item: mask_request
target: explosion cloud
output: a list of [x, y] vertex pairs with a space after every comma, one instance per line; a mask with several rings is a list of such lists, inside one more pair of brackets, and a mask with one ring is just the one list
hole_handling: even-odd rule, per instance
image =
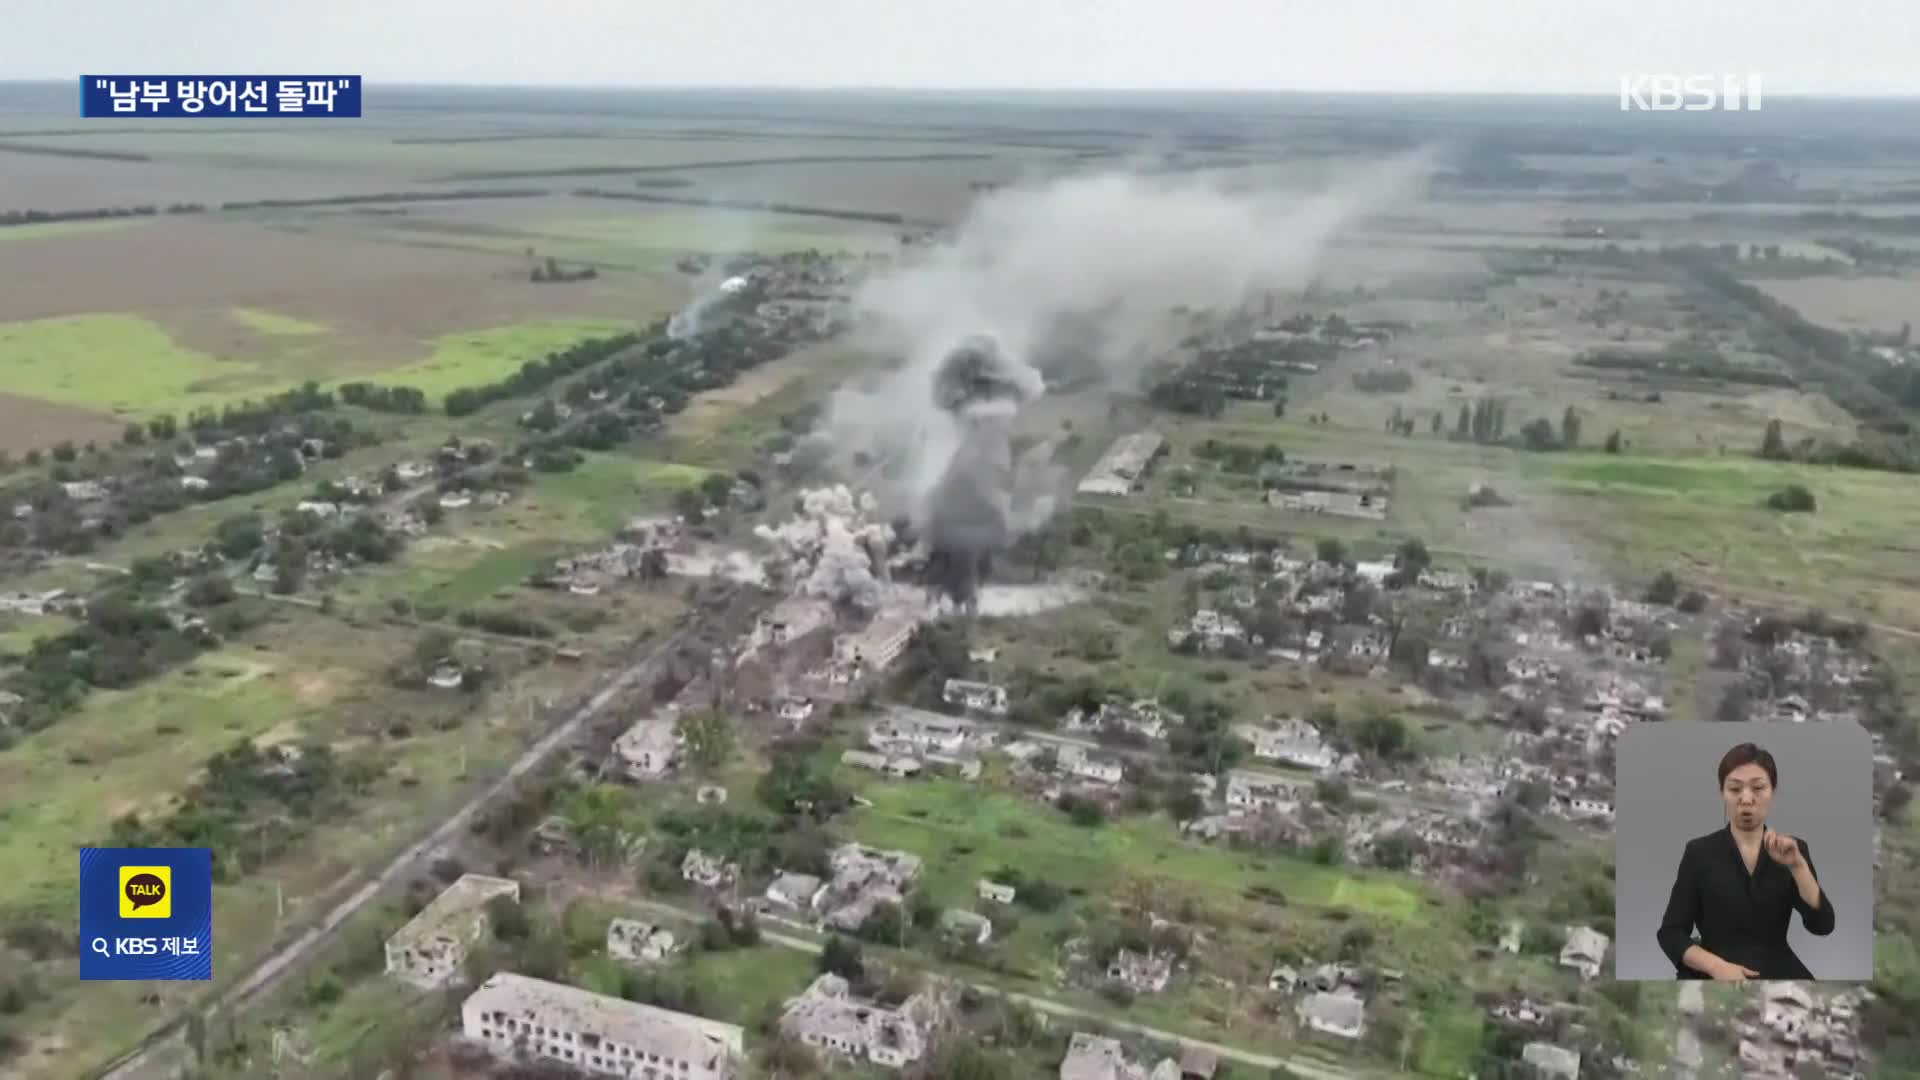
[[867, 284], [856, 298], [856, 311], [880, 348], [903, 355], [903, 363], [875, 384], [843, 387], [830, 402], [821, 435], [846, 462], [870, 462], [872, 484], [927, 542], [933, 579], [958, 602], [969, 603], [994, 554], [1049, 517], [1057, 497], [1043, 453], [1016, 460], [1010, 446], [1021, 410], [1047, 392], [1046, 368], [1077, 388], [1131, 390], [1165, 345], [1174, 309], [1232, 307], [1255, 295], [1304, 287], [1339, 230], [1400, 194], [1425, 171], [1425, 155], [1374, 166], [1326, 192], [1308, 194], [1231, 190], [1210, 180], [1168, 180], [1123, 173], [1073, 177], [1031, 187], [1002, 189], [982, 200], [945, 245]]

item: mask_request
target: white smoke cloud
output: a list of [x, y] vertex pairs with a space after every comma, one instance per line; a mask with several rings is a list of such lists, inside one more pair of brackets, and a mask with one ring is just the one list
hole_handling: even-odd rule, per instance
[[877, 609], [885, 595], [885, 580], [875, 569], [895, 535], [889, 524], [871, 519], [878, 506], [871, 494], [856, 495], [848, 486], [839, 485], [803, 491], [799, 499], [799, 514], [777, 526], [760, 525], [755, 532], [772, 545], [797, 569], [798, 592], [870, 610]]
[[[876, 384], [843, 387], [829, 403], [821, 434], [843, 458], [861, 452], [886, 466], [873, 482], [918, 524], [924, 521], [927, 499], [968, 437], [968, 420], [937, 407], [932, 391], [935, 373], [953, 346], [974, 335], [987, 334], [999, 345], [1003, 374], [1036, 398], [1045, 387], [1033, 355], [1065, 318], [1093, 317], [1102, 337], [1096, 357], [1101, 383], [1128, 390], [1167, 344], [1172, 309], [1234, 306], [1262, 293], [1298, 289], [1307, 284], [1332, 241], [1361, 215], [1388, 205], [1426, 174], [1430, 156], [1425, 154], [1375, 165], [1318, 194], [1230, 190], [1214, 179], [1115, 173], [1064, 178], [1029, 187], [1003, 189], [980, 201], [949, 242], [863, 286], [855, 298], [856, 313], [879, 349], [903, 356], [903, 363]], [[1026, 500], [1015, 524], [1020, 530], [1041, 524], [1053, 503], [1042, 494]]]

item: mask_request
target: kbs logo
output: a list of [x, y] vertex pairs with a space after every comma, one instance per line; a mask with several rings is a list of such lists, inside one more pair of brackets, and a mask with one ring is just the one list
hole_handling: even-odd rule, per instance
[[1620, 111], [1707, 111], [1717, 109], [1728, 111], [1759, 111], [1762, 99], [1762, 83], [1760, 75], [1734, 76], [1655, 74], [1628, 74], [1620, 77]]
[[119, 917], [124, 918], [145, 918], [168, 919], [172, 915], [171, 892], [172, 868], [164, 865], [156, 866], [123, 866], [119, 868], [120, 895], [119, 902]]

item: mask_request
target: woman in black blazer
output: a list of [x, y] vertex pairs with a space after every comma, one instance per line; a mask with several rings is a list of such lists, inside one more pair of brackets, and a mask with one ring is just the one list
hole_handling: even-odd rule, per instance
[[1658, 942], [1682, 979], [1739, 980], [1743, 979], [1808, 980], [1814, 978], [1786, 941], [1791, 914], [1797, 910], [1809, 934], [1825, 936], [1834, 930], [1835, 915], [1817, 879], [1806, 842], [1772, 830], [1765, 824], [1778, 779], [1774, 756], [1753, 743], [1736, 746], [1723, 757], [1718, 770], [1728, 827], [1688, 841], [1658, 934]]

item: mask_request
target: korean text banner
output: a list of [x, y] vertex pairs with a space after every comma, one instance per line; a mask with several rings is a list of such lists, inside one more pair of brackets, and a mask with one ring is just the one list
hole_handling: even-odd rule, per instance
[[212, 865], [210, 848], [82, 848], [79, 863], [80, 979], [85, 980], [209, 980], [212, 976]]
[[119, 117], [314, 117], [357, 118], [361, 116], [361, 75], [234, 75], [212, 76], [161, 75], [82, 75], [79, 80], [82, 118]]

